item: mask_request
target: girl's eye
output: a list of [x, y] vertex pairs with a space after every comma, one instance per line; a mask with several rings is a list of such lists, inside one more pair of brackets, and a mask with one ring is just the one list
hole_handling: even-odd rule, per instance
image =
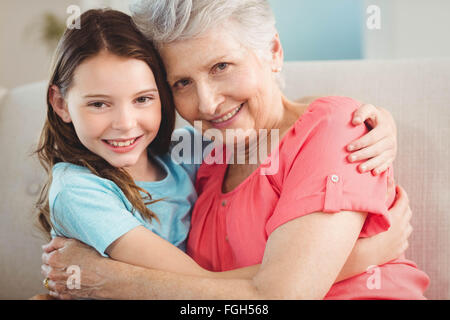
[[150, 100], [154, 100], [150, 97], [143, 96], [145, 97], [140, 97], [136, 99], [136, 102], [141, 103], [146, 103], [152, 101]]
[[106, 105], [102, 102], [93, 102], [95, 103], [91, 103], [87, 105], [97, 108], [102, 108], [102, 106]]

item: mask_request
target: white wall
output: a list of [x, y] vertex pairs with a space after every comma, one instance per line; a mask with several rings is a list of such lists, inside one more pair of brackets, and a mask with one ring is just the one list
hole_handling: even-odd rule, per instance
[[[385, 59], [435, 57], [450, 57], [450, 42], [448, 33], [450, 29], [450, 0], [354, 0], [365, 1], [365, 7], [371, 4], [379, 5], [381, 9], [381, 30], [370, 30], [364, 28], [365, 41], [364, 50], [364, 57], [371, 59]], [[100, 5], [109, 6], [127, 12], [127, 0], [41, 0], [37, 1], [23, 0], [0, 0], [0, 87], [11, 88], [28, 83], [47, 79], [52, 54], [39, 39], [38, 25], [43, 13], [47, 11], [57, 14], [63, 18], [67, 17], [66, 8], [73, 3], [81, 6], [82, 10]]]
[[450, 0], [365, 0], [366, 6], [373, 4], [379, 6], [381, 10], [381, 30], [369, 30], [365, 27], [365, 57], [371, 59], [427, 58], [444, 57], [450, 57]]
[[40, 30], [42, 15], [46, 12], [51, 12], [59, 16], [65, 21], [69, 16], [66, 11], [68, 6], [73, 5], [79, 5], [83, 11], [93, 7], [102, 6], [109, 6], [122, 11], [127, 11], [127, 1], [123, 0], [40, 0], [36, 1], [24, 0], [0, 0], [0, 87], [10, 88], [9, 89], [32, 82], [46, 80], [49, 75], [49, 71], [53, 52], [46, 47], [44, 43], [40, 40]]
[[109, 7], [113, 9], [117, 10], [130, 14], [130, 12], [128, 8], [129, 1], [127, 0], [80, 0], [80, 5], [83, 11], [93, 8], [104, 7]]
[[31, 82], [43, 80], [47, 78], [51, 60], [52, 52], [41, 42], [39, 29], [41, 16], [46, 12], [50, 12], [57, 14], [63, 18], [68, 16], [65, 9], [71, 4], [77, 4], [77, 0], [41, 0], [37, 1], [21, 0], [0, 0], [0, 87], [12, 88], [16, 86]]

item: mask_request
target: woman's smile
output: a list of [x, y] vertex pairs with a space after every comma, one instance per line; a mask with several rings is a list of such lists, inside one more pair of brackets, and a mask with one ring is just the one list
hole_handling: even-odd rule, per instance
[[239, 115], [241, 110], [245, 107], [245, 103], [243, 103], [231, 111], [222, 116], [215, 119], [211, 120], [210, 121], [214, 127], [219, 129], [228, 127], [230, 125], [237, 119]]

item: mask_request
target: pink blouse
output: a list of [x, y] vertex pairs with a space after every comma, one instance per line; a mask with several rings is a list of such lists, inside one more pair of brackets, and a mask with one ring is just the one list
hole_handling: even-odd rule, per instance
[[[315, 212], [335, 213], [343, 210], [369, 212], [359, 237], [368, 237], [389, 229], [388, 210], [394, 202], [395, 192], [387, 197], [387, 175], [393, 176], [392, 168], [377, 177], [368, 172], [361, 174], [357, 169], [358, 164], [347, 162], [346, 145], [365, 134], [367, 130], [364, 125], [352, 126], [351, 121], [353, 113], [359, 106], [355, 100], [343, 97], [329, 97], [319, 99], [312, 103], [285, 135], [277, 148], [261, 166], [231, 192], [222, 193], [222, 185], [227, 168], [226, 164], [202, 164], [197, 175], [196, 186], [199, 196], [193, 211], [187, 249], [188, 254], [204, 268], [214, 271], [225, 271], [261, 263], [268, 238], [273, 231], [281, 225], [293, 219]], [[337, 283], [332, 286], [325, 299], [422, 299], [429, 282], [428, 276], [409, 260], [398, 259]], [[274, 163], [278, 163], [278, 170], [271, 175], [263, 174], [265, 169]]]

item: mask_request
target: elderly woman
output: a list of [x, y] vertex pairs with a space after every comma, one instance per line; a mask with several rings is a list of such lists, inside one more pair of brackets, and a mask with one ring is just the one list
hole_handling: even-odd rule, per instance
[[[369, 161], [363, 173], [358, 172], [358, 162], [347, 160], [346, 146], [368, 132], [364, 125], [352, 126], [352, 117], [360, 104], [348, 97], [325, 97], [306, 105], [291, 101], [283, 95], [278, 84], [279, 73], [283, 64], [283, 51], [270, 7], [265, 0], [179, 0], [149, 0], [136, 2], [132, 7], [134, 20], [141, 30], [157, 44], [166, 67], [168, 82], [172, 88], [177, 110], [184, 119], [197, 124], [206, 135], [222, 136], [226, 149], [233, 149], [236, 142], [243, 142], [246, 161], [267, 142], [270, 155], [257, 157], [257, 163], [236, 164], [236, 153], [221, 153], [220, 148], [214, 149], [208, 157], [226, 161], [205, 161], [198, 171], [196, 183], [198, 199], [193, 211], [187, 252], [200, 266], [211, 271], [225, 271], [261, 264], [259, 268], [245, 274], [230, 273], [229, 279], [197, 276], [139, 267], [103, 258], [83, 244], [73, 240], [55, 239], [45, 247], [43, 273], [50, 278], [50, 288], [64, 297], [169, 299], [373, 299], [424, 299], [423, 293], [428, 284], [428, 278], [414, 263], [403, 258], [375, 261], [379, 266], [371, 271], [341, 274], [344, 266], [354, 263], [355, 244], [374, 238], [389, 228], [388, 209], [394, 204], [395, 192], [388, 191], [388, 178], [393, 176], [391, 164], [393, 159], [377, 157]], [[69, 291], [64, 284], [68, 276], [64, 271], [69, 265], [79, 265], [82, 270], [81, 289]], [[385, 140], [355, 155], [356, 161], [378, 154]], [[252, 138], [248, 133], [263, 129], [281, 140]], [[266, 169], [277, 163], [276, 170], [268, 174]], [[365, 142], [377, 140], [373, 135], [364, 138]], [[231, 138], [227, 138], [227, 131], [235, 129]], [[399, 197], [406, 197], [402, 189], [398, 188]], [[370, 174], [370, 170], [375, 168], [380, 174]], [[371, 283], [371, 276], [380, 277]]]

